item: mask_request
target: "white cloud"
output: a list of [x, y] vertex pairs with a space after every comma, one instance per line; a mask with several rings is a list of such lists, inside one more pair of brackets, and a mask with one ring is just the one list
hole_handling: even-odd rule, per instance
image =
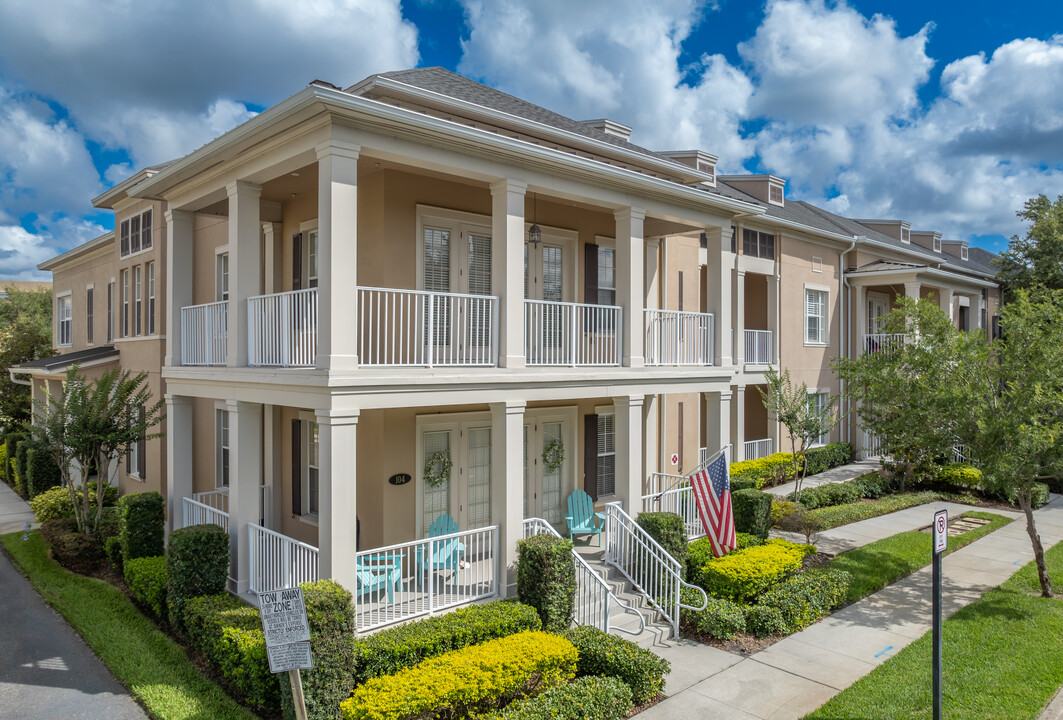
[[38, 271], [35, 266], [69, 248], [86, 242], [106, 232], [104, 228], [92, 221], [62, 218], [49, 223], [37, 232], [31, 232], [19, 225], [6, 222], [0, 223], [0, 279], [17, 280], [50, 279], [50, 274]]

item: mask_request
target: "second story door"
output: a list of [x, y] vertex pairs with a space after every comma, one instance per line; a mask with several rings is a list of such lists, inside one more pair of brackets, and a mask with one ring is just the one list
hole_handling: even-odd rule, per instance
[[490, 333], [494, 321], [491, 301], [479, 297], [492, 295], [492, 269], [491, 236], [485, 229], [459, 224], [452, 226], [425, 224], [423, 231], [423, 268], [422, 289], [434, 294], [425, 299], [425, 340], [432, 344], [434, 356], [441, 361], [489, 355]]

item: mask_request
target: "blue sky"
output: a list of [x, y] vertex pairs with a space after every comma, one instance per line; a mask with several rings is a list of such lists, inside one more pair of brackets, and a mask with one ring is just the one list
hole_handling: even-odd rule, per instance
[[347, 86], [376, 71], [438, 64], [578, 119], [606, 116], [634, 127], [633, 141], [654, 149], [703, 149], [718, 155], [723, 172], [768, 171], [789, 179], [788, 194], [851, 216], [897, 218], [996, 250], [1023, 227], [1014, 213], [1033, 194], [1063, 194], [1063, 3], [957, 3], [800, 0], [743, 1], [646, 0], [321, 0], [310, 5], [261, 0], [190, 0], [180, 5], [142, 5], [132, 14], [121, 0], [6, 0], [0, 14], [0, 278], [34, 278], [37, 263], [112, 228], [114, 218], [91, 207], [91, 198], [140, 167], [183, 155], [320, 78]]

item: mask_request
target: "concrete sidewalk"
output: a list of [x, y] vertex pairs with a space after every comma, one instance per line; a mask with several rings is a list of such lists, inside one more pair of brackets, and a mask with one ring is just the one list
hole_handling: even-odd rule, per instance
[[[931, 570], [929, 566], [750, 657], [737, 656], [717, 649], [681, 641], [665, 648], [652, 648], [672, 663], [673, 669], [666, 682], [667, 699], [639, 716], [646, 719], [683, 717], [782, 720], [802, 718], [929, 630], [931, 619]], [[1001, 583], [1034, 557], [1022, 518], [945, 557], [943, 564], [943, 614], [947, 617]], [[949, 503], [933, 503], [879, 518], [883, 527], [866, 521], [832, 531], [839, 546], [847, 541], [853, 548], [912, 527], [901, 527], [902, 522], [918, 527], [929, 524], [934, 510], [947, 506], [951, 514], [975, 508]], [[1036, 512], [1039, 533], [1046, 548], [1063, 539], [1063, 496], [1053, 495], [1050, 503]], [[846, 529], [855, 529], [848, 541], [843, 536]]]
[[27, 522], [32, 526], [34, 522], [33, 514], [28, 504], [4, 482], [0, 481], [0, 535], [24, 529]]
[[[821, 485], [848, 481], [866, 473], [877, 470], [881, 467], [880, 459], [873, 459], [856, 461], [840, 466], [806, 477], [802, 484], [802, 490]], [[775, 487], [765, 488], [765, 492], [782, 497], [794, 491], [796, 482], [789, 482]]]

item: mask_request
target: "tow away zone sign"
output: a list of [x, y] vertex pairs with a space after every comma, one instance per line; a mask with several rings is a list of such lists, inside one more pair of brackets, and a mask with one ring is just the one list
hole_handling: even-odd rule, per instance
[[313, 669], [308, 621], [301, 588], [291, 588], [259, 594], [261, 618], [271, 673], [288, 672], [293, 692], [293, 699], [298, 720], [305, 720], [307, 716], [299, 671]]

